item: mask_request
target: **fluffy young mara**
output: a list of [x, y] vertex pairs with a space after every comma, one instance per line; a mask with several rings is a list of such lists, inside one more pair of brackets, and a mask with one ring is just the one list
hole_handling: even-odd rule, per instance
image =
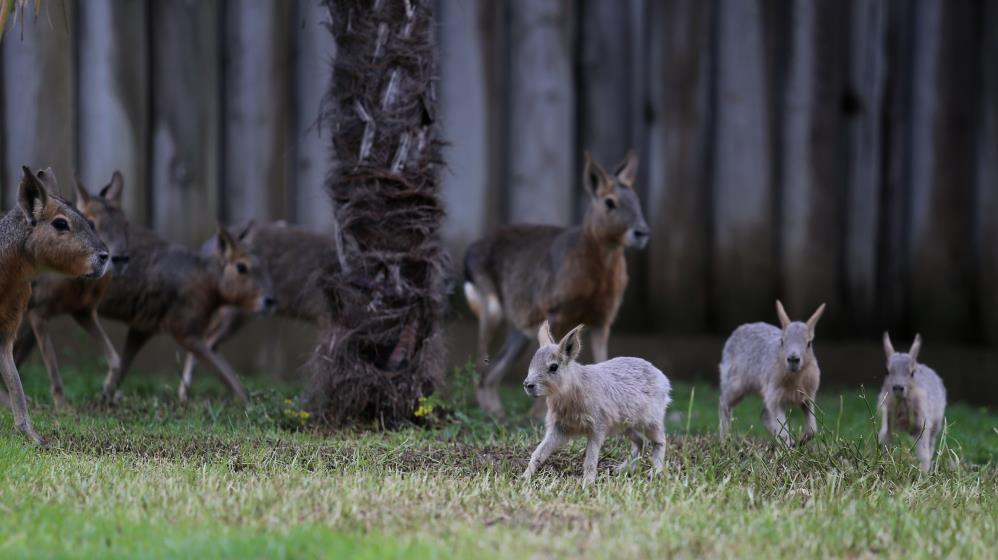
[[628, 470], [639, 457], [646, 438], [651, 441], [654, 472], [659, 473], [663, 467], [665, 448], [664, 416], [670, 401], [670, 383], [664, 374], [647, 361], [638, 358], [622, 357], [591, 365], [583, 365], [575, 362], [581, 350], [581, 325], [576, 327], [557, 344], [552, 336], [548, 322], [544, 322], [538, 333], [539, 348], [533, 357], [523, 386], [529, 396], [547, 398], [546, 429], [544, 439], [532, 454], [523, 478], [528, 480], [540, 465], [560, 446], [573, 436], [586, 436], [588, 440], [585, 458], [583, 484], [595, 482], [600, 449], [607, 436], [624, 432], [632, 442], [632, 456], [617, 467], [618, 472]]
[[896, 352], [886, 331], [882, 340], [887, 361], [887, 372], [878, 401], [882, 419], [879, 441], [886, 448], [892, 444], [893, 432], [897, 430], [906, 431], [917, 439], [917, 453], [922, 471], [928, 471], [931, 467], [937, 440], [942, 427], [946, 401], [946, 393], [943, 383], [934, 370], [916, 361], [922, 344], [921, 337], [917, 333], [908, 354]]
[[746, 324], [737, 328], [725, 343], [720, 366], [720, 434], [723, 439], [729, 432], [732, 410], [747, 394], [760, 394], [764, 401], [763, 417], [765, 426], [775, 436], [791, 446], [792, 440], [785, 413], [786, 407], [796, 405], [803, 409], [806, 419], [805, 430], [799, 443], [803, 443], [815, 435], [817, 429], [813, 406], [820, 379], [820, 370], [813, 351], [813, 342], [816, 324], [824, 312], [825, 304], [821, 305], [806, 323], [791, 321], [785, 311], [781, 302], [777, 300], [776, 306], [781, 328], [765, 323]]

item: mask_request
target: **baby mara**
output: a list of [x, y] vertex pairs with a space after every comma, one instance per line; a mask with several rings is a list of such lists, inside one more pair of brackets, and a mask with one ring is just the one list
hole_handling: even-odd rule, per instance
[[908, 433], [917, 440], [917, 453], [921, 469], [926, 472], [930, 470], [937, 440], [941, 431], [946, 404], [946, 393], [943, 383], [934, 370], [916, 361], [923, 342], [917, 334], [908, 353], [896, 352], [886, 331], [882, 339], [887, 361], [887, 373], [878, 400], [883, 424], [879, 436], [880, 443], [886, 449], [893, 443], [893, 432], [901, 430]]
[[633, 442], [631, 456], [617, 467], [618, 472], [628, 471], [640, 456], [646, 438], [651, 442], [654, 473], [658, 474], [663, 468], [665, 448], [664, 416], [670, 401], [670, 383], [664, 374], [647, 361], [638, 358], [622, 357], [591, 365], [578, 364], [576, 360], [581, 350], [581, 325], [576, 327], [557, 344], [552, 336], [548, 322], [544, 322], [538, 333], [539, 348], [532, 359], [523, 387], [530, 397], [545, 397], [547, 401], [546, 426], [544, 439], [532, 454], [523, 478], [527, 480], [552, 453], [572, 436], [585, 436], [588, 440], [584, 464], [583, 484], [589, 484], [595, 481], [600, 450], [607, 436], [623, 433]]

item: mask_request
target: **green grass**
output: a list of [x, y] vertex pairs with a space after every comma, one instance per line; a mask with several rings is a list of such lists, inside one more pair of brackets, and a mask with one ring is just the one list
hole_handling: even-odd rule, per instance
[[[650, 481], [644, 474], [612, 476], [606, 467], [625, 456], [625, 444], [615, 438], [606, 446], [597, 485], [582, 489], [580, 482], [583, 443], [578, 440], [555, 455], [529, 484], [517, 479], [542, 429], [526, 419], [495, 424], [462, 405], [448, 418], [437, 418], [441, 406], [468, 398], [465, 383], [432, 414], [430, 425], [387, 432], [370, 429], [323, 433], [293, 430], [299, 420], [284, 401], [295, 389], [267, 387], [263, 380], [249, 380], [255, 403], [248, 408], [225, 404], [214, 380], [200, 378], [195, 402], [182, 407], [173, 398], [174, 379], [132, 377], [124, 384], [125, 399], [111, 410], [94, 402], [100, 381], [96, 368], [66, 369], [64, 375], [74, 414], [57, 415], [50, 409], [45, 373], [33, 367], [24, 372], [36, 426], [54, 444], [50, 450], [37, 450], [13, 432], [9, 412], [0, 413], [0, 557], [243, 558], [259, 557], [402, 558], [582, 557], [609, 558], [732, 556], [793, 557], [863, 556], [910, 557], [993, 557], [998, 533], [998, 414], [960, 405], [950, 406], [936, 471], [926, 476], [917, 471], [911, 440], [902, 438], [892, 454], [882, 455], [875, 444], [878, 425], [872, 414], [875, 396], [824, 388], [820, 402], [821, 436], [802, 449], [785, 449], [772, 443], [760, 428], [758, 400], [736, 408], [735, 439], [722, 443], [716, 439], [716, 391], [706, 385], [677, 385], [668, 419], [667, 475]], [[531, 404], [511, 389], [507, 401], [521, 413]]]

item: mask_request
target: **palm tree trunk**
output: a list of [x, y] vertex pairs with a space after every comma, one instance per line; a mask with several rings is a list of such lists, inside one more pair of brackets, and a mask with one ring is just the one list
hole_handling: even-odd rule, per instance
[[322, 335], [311, 365], [312, 379], [305, 393], [305, 408], [328, 423], [374, 419], [389, 424], [411, 416], [420, 397], [430, 393], [443, 381], [444, 353], [440, 328], [446, 297], [447, 256], [441, 248], [439, 231], [444, 213], [438, 197], [440, 156], [434, 83], [437, 56], [433, 33], [432, 0], [325, 0], [331, 15], [330, 30], [338, 44], [334, 70], [322, 118], [324, 130], [332, 131], [334, 165], [325, 187], [333, 201], [339, 260], [324, 267], [324, 289], [332, 323]]

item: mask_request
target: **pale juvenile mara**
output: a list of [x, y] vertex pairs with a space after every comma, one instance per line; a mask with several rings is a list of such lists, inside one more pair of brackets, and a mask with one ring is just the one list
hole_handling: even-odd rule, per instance
[[125, 322], [129, 327], [120, 369], [105, 380], [102, 396], [107, 401], [113, 401], [118, 386], [127, 373], [136, 354], [153, 335], [160, 333], [169, 334], [183, 349], [193, 354], [216, 374], [240, 400], [247, 401], [247, 395], [236, 373], [224, 358], [209, 347], [206, 338], [212, 317], [219, 308], [229, 305], [239, 307], [249, 312], [258, 312], [273, 307], [274, 302], [271, 281], [267, 268], [253, 254], [249, 253], [223, 228], [218, 229], [218, 253], [208, 258], [187, 248], [167, 242], [145, 229], [133, 227], [130, 236], [130, 262], [124, 272], [115, 275], [108, 291], [99, 306], [101, 316]]
[[908, 353], [895, 352], [888, 333], [884, 332], [883, 343], [887, 364], [887, 372], [878, 401], [882, 419], [879, 441], [886, 449], [892, 444], [894, 431], [907, 432], [917, 440], [917, 452], [921, 470], [928, 472], [931, 467], [937, 441], [942, 429], [946, 402], [946, 392], [942, 381], [935, 371], [917, 361], [922, 344], [921, 336], [917, 334]]
[[[570, 228], [542, 225], [519, 225], [500, 228], [495, 234], [471, 244], [466, 253], [464, 294], [479, 323], [477, 366], [481, 376], [477, 392], [479, 404], [490, 413], [503, 414], [497, 388], [504, 375], [523, 350], [542, 322], [549, 321], [554, 333], [561, 333], [578, 323], [592, 327], [591, 341], [594, 359], [598, 362], [607, 360], [607, 341], [628, 281], [624, 251], [625, 247], [644, 248], [650, 234], [638, 197], [633, 188], [639, 159], [631, 152], [612, 175], [607, 173], [587, 153], [582, 181], [591, 199], [583, 224]], [[509, 324], [509, 332], [500, 354], [487, 371], [489, 344], [504, 322]]]
[[0, 218], [0, 373], [10, 394], [8, 399], [13, 412], [15, 428], [24, 434], [36, 444], [45, 446], [45, 440], [36, 432], [28, 415], [27, 403], [13, 355], [13, 346], [18, 329], [31, 297], [31, 280], [40, 273], [47, 271], [78, 277], [97, 279], [103, 276], [108, 268], [110, 257], [106, 247], [85, 217], [69, 204], [55, 194], [57, 187], [51, 170], [40, 171], [36, 176], [25, 166], [18, 192], [17, 207]]
[[[336, 257], [336, 241], [329, 236], [309, 230], [300, 226], [288, 225], [284, 221], [258, 225], [253, 223], [238, 229], [238, 241], [251, 253], [257, 255], [268, 268], [272, 277], [276, 302], [275, 313], [280, 316], [313, 324], [321, 330], [329, 323], [329, 312], [319, 284], [322, 268], [321, 263], [332, 262]], [[235, 306], [224, 306], [214, 315], [207, 339], [212, 350], [243, 327], [252, 315]], [[189, 353], [186, 358], [178, 393], [181, 400], [187, 399], [192, 381], [195, 362], [194, 356]], [[213, 238], [202, 245], [201, 254], [211, 256], [217, 249], [217, 241]]]
[[92, 196], [80, 182], [76, 180], [76, 207], [94, 226], [98, 235], [110, 250], [112, 266], [107, 274], [96, 280], [44, 275], [35, 280], [27, 320], [22, 322], [14, 352], [16, 362], [19, 368], [37, 342], [50, 378], [53, 401], [58, 410], [66, 406], [55, 348], [48, 333], [48, 322], [57, 316], [70, 315], [94, 340], [103, 352], [110, 376], [120, 368], [120, 360], [112, 342], [105, 332], [98, 318], [97, 307], [109, 286], [113, 274], [124, 269], [128, 261], [128, 221], [121, 207], [121, 196], [124, 185], [121, 173], [115, 172], [109, 184], [102, 189], [98, 196]]
[[785, 409], [790, 406], [800, 406], [805, 416], [805, 429], [799, 443], [804, 443], [816, 434], [817, 426], [814, 411], [814, 401], [820, 380], [820, 369], [813, 350], [815, 328], [825, 309], [823, 303], [805, 323], [790, 320], [781, 303], [777, 301], [776, 306], [781, 328], [765, 323], [746, 324], [737, 328], [725, 343], [720, 366], [720, 435], [723, 439], [729, 432], [732, 410], [747, 394], [758, 394], [764, 399], [763, 422], [771, 434], [791, 446], [792, 440]]
[[590, 365], [583, 365], [575, 362], [581, 350], [581, 325], [577, 326], [558, 343], [553, 339], [548, 322], [544, 322], [538, 333], [539, 348], [533, 357], [523, 386], [529, 396], [547, 398], [547, 409], [544, 439], [532, 454], [523, 478], [529, 479], [540, 465], [560, 446], [573, 436], [585, 436], [588, 440], [584, 464], [584, 485], [595, 481], [600, 450], [607, 436], [623, 433], [632, 441], [632, 455], [617, 467], [617, 471], [627, 471], [639, 459], [646, 438], [651, 442], [654, 473], [659, 473], [663, 467], [665, 448], [664, 416], [670, 401], [671, 384], [664, 374], [647, 361], [638, 358], [622, 357]]

